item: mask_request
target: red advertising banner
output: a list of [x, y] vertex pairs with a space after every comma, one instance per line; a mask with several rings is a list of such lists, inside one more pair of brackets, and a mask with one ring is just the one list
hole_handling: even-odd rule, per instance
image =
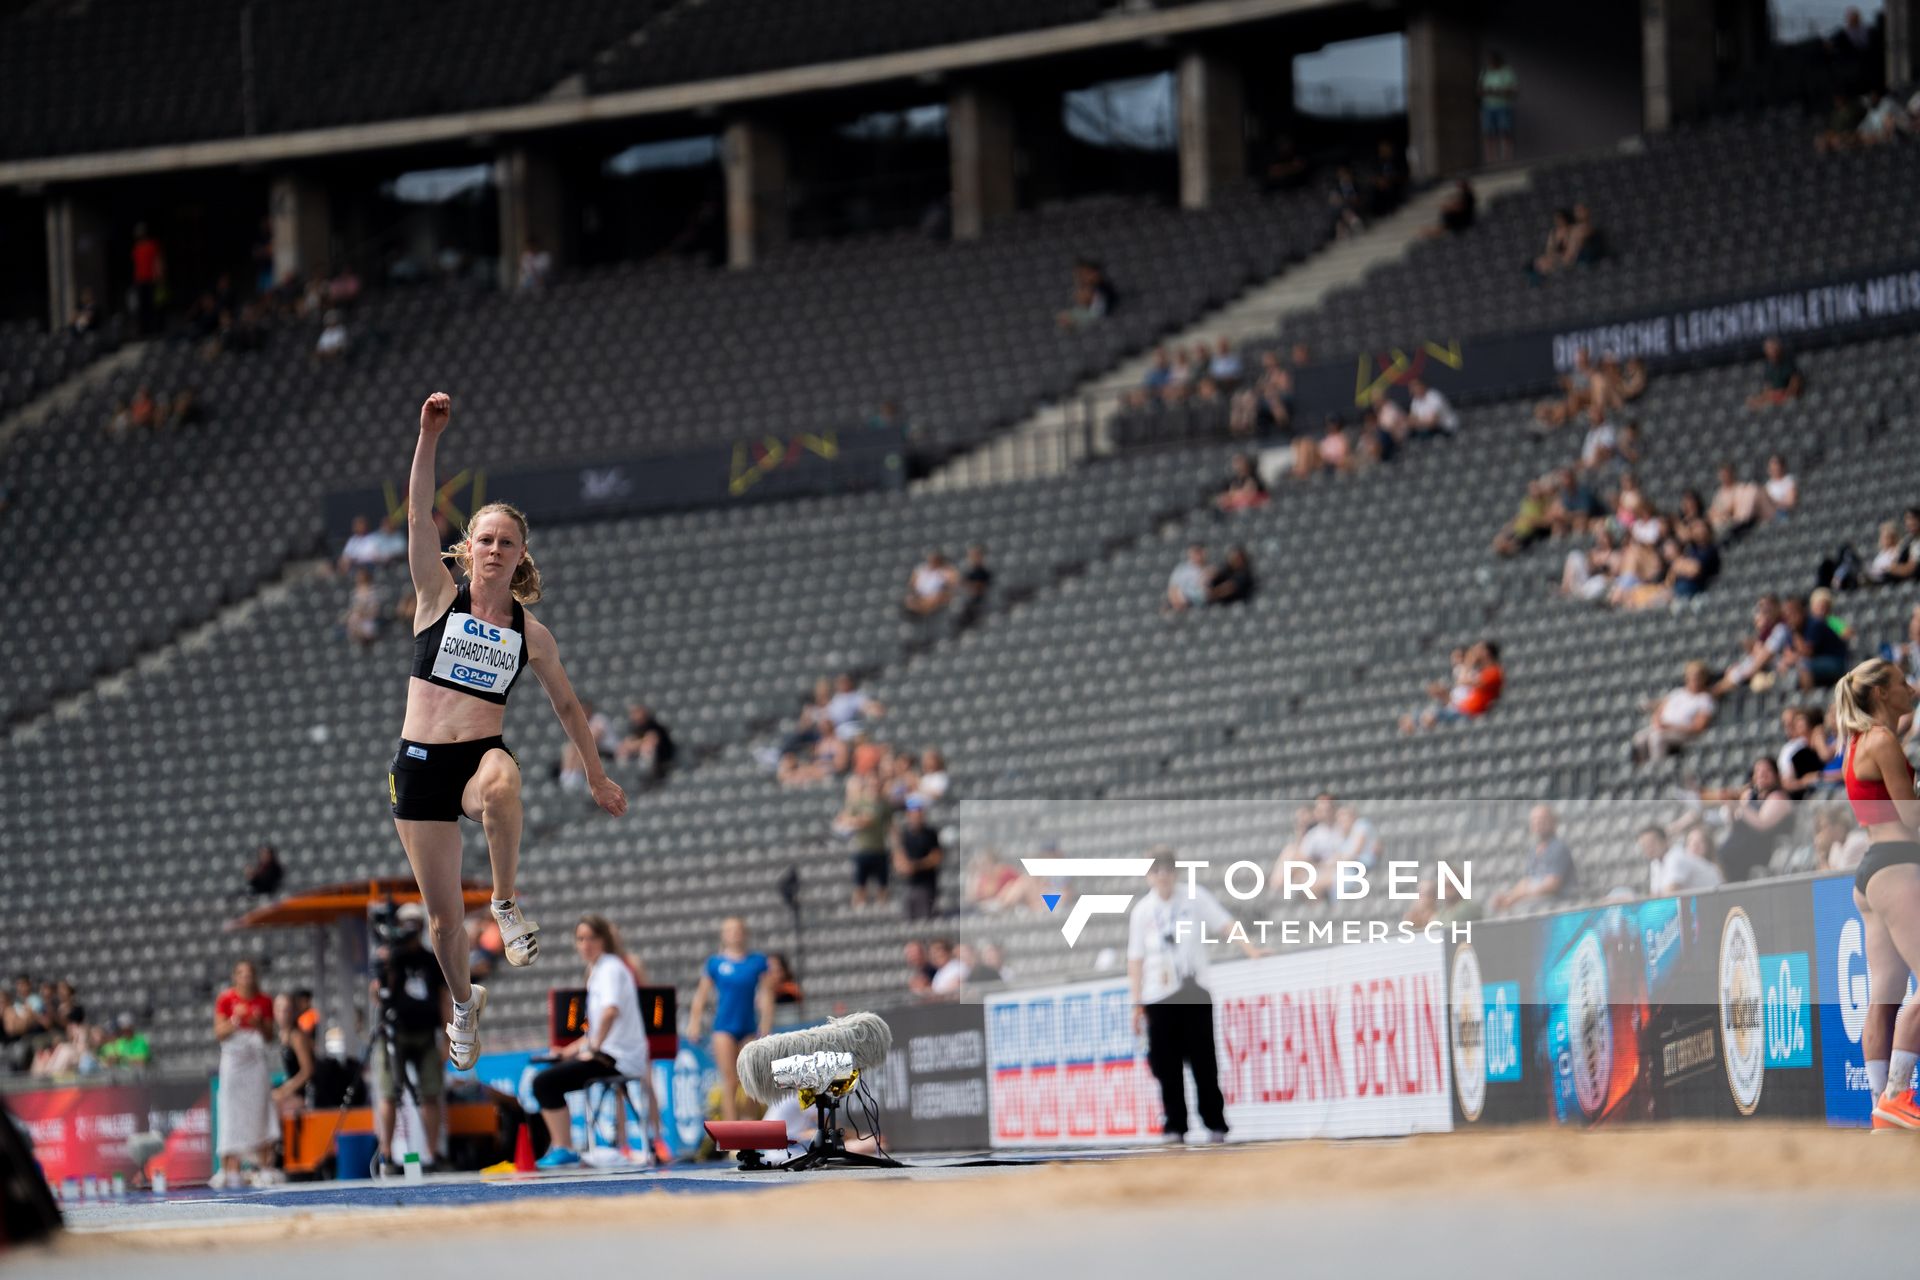
[[62, 1086], [8, 1095], [7, 1102], [30, 1140], [48, 1183], [119, 1173], [131, 1178], [136, 1171], [128, 1146], [138, 1135], [158, 1134], [165, 1145], [147, 1164], [146, 1173], [163, 1172], [171, 1183], [204, 1182], [211, 1174], [211, 1109], [208, 1083], [191, 1081], [158, 1081], [124, 1084]]

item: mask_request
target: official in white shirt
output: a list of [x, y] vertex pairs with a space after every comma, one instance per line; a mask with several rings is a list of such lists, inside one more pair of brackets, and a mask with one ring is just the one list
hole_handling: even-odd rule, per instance
[[555, 1064], [539, 1072], [530, 1083], [548, 1130], [550, 1147], [537, 1163], [545, 1169], [577, 1165], [582, 1158], [570, 1148], [571, 1119], [565, 1095], [585, 1088], [595, 1080], [648, 1075], [649, 1050], [646, 1029], [639, 1005], [637, 983], [615, 929], [605, 917], [592, 913], [582, 916], [575, 930], [575, 948], [587, 969], [587, 1028], [585, 1034], [562, 1050]]
[[[1148, 878], [1153, 891], [1133, 907], [1129, 921], [1128, 968], [1136, 1034], [1145, 1025], [1150, 1067], [1160, 1087], [1165, 1118], [1163, 1141], [1170, 1145], [1184, 1142], [1188, 1127], [1184, 1074], [1191, 1068], [1201, 1119], [1211, 1143], [1225, 1142], [1228, 1128], [1218, 1079], [1212, 998], [1206, 984], [1211, 950], [1224, 941], [1235, 920], [1205, 886], [1177, 883], [1174, 851], [1161, 846], [1151, 851], [1155, 859]], [[1238, 944], [1249, 957], [1265, 954], [1244, 939]]]

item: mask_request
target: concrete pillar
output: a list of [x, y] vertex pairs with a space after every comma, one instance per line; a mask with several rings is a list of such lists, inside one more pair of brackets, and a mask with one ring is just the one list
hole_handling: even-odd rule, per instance
[[1246, 178], [1245, 88], [1239, 68], [1216, 53], [1191, 49], [1181, 55], [1177, 71], [1180, 190], [1183, 209], [1209, 208], [1221, 192]]
[[1915, 52], [1916, 34], [1920, 32], [1920, 0], [1884, 0], [1882, 12], [1885, 49], [1885, 76], [1887, 85], [1897, 87], [1911, 84], [1915, 78], [1916, 64]]
[[958, 87], [949, 98], [947, 122], [951, 175], [952, 235], [955, 240], [977, 240], [991, 222], [1011, 214], [1015, 208], [1015, 131], [1013, 107], [1003, 96], [977, 86]]
[[1691, 118], [1709, 105], [1717, 74], [1715, 0], [1642, 0], [1643, 124], [1648, 132], [1664, 132], [1677, 122]]
[[45, 214], [48, 274], [48, 312], [50, 332], [66, 327], [84, 291], [89, 292], [104, 313], [116, 310], [116, 300], [109, 297], [109, 234], [106, 219], [90, 204], [75, 196], [56, 193], [47, 196]]
[[722, 138], [722, 158], [726, 191], [729, 266], [737, 269], [750, 267], [786, 243], [788, 235], [787, 177], [788, 158], [785, 140], [775, 128], [757, 121], [741, 120], [729, 124]]
[[330, 201], [325, 185], [308, 178], [290, 174], [276, 177], [271, 182], [269, 195], [273, 248], [274, 276], [277, 282], [326, 270], [332, 255], [332, 234]]
[[530, 242], [549, 254], [556, 266], [566, 262], [564, 191], [557, 165], [547, 156], [524, 147], [512, 147], [500, 153], [495, 162], [495, 186], [498, 205], [499, 281], [503, 291], [517, 287], [521, 254]]
[[1478, 86], [1479, 64], [1474, 28], [1460, 15], [1427, 10], [1409, 17], [1406, 34], [1405, 75], [1409, 136], [1409, 168], [1415, 180], [1430, 180], [1473, 167], [1479, 160]]

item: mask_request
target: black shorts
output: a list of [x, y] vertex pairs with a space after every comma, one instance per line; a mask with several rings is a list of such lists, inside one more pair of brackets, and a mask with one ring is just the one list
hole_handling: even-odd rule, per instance
[[884, 852], [857, 852], [852, 855], [852, 881], [856, 888], [863, 888], [870, 882], [883, 890], [887, 888], [890, 875], [890, 855]]
[[1855, 888], [1864, 896], [1869, 881], [1876, 872], [1890, 866], [1906, 864], [1920, 865], [1920, 843], [1903, 841], [1899, 842], [1877, 842], [1870, 845], [1856, 869]]
[[456, 743], [419, 743], [402, 738], [389, 768], [389, 796], [393, 817], [414, 821], [456, 822], [463, 816], [462, 797], [467, 782], [474, 776], [488, 750], [505, 750], [513, 757], [501, 736]]

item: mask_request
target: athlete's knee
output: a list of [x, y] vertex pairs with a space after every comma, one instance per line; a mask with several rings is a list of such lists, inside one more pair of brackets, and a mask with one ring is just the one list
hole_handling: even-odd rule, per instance
[[508, 766], [493, 769], [481, 784], [481, 804], [490, 809], [496, 809], [517, 803], [519, 796], [519, 780], [516, 772]]

